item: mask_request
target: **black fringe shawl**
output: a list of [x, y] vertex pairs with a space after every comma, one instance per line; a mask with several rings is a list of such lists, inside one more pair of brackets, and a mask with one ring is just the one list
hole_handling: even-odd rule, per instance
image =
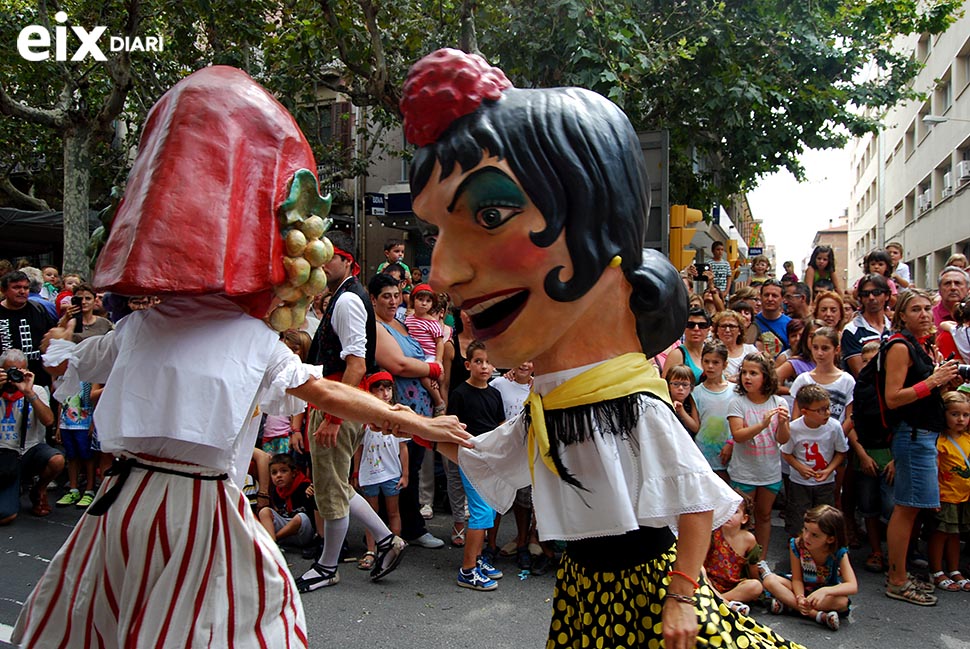
[[[549, 456], [563, 481], [581, 490], [588, 491], [576, 477], [570, 473], [563, 463], [560, 453], [560, 445], [565, 446], [590, 440], [597, 429], [600, 434], [617, 436], [625, 440], [632, 439], [636, 447], [635, 452], [639, 453], [638, 438], [630, 434], [639, 420], [645, 398], [654, 399], [665, 405], [668, 404], [650, 392], [639, 392], [614, 399], [562, 409], [548, 410], [544, 411], [550, 446]], [[524, 422], [527, 429], [531, 426], [531, 409], [527, 406], [524, 410]]]

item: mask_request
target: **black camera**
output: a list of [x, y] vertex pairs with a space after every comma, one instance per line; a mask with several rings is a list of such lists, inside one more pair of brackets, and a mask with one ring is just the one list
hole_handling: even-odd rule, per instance
[[966, 364], [959, 364], [957, 368], [958, 375], [965, 381], [970, 381], [970, 365]]
[[7, 380], [12, 383], [17, 383], [25, 381], [25, 376], [23, 371], [17, 368], [10, 368], [6, 370]]

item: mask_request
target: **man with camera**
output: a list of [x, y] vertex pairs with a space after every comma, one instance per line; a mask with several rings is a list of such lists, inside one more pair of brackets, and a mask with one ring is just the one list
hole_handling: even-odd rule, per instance
[[65, 461], [62, 454], [45, 443], [46, 426], [54, 424], [54, 414], [48, 405], [49, 395], [46, 389], [34, 384], [35, 374], [27, 369], [28, 363], [26, 356], [19, 349], [6, 349], [0, 356], [0, 446], [0, 525], [7, 525], [16, 519], [20, 508], [21, 481], [39, 478], [29, 491], [34, 515], [47, 516], [51, 510], [47, 497], [47, 484], [64, 469]]
[[23, 271], [13, 271], [0, 279], [0, 290], [3, 294], [3, 298], [0, 302], [0, 353], [9, 349], [19, 349], [25, 356], [37, 384], [46, 386], [50, 386], [50, 377], [42, 366], [40, 344], [44, 336], [56, 323], [43, 308], [29, 301], [30, 280]]

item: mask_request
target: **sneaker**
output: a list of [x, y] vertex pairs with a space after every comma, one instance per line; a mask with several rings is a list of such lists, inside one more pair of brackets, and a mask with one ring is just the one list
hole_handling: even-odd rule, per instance
[[505, 575], [502, 571], [494, 567], [487, 559], [484, 553], [478, 557], [476, 564], [477, 569], [484, 577], [494, 580], [500, 579]]
[[339, 583], [340, 578], [336, 567], [327, 568], [315, 562], [307, 572], [299, 578], [295, 580], [299, 593], [306, 593], [318, 589], [335, 585]]
[[434, 515], [433, 507], [429, 504], [421, 505], [420, 512], [423, 519], [428, 520], [433, 519]]
[[95, 495], [95, 492], [91, 491], [85, 491], [84, 493], [77, 502], [75, 506], [80, 509], [85, 509], [93, 503]]
[[437, 549], [442, 547], [446, 544], [442, 540], [434, 536], [429, 532], [427, 532], [422, 535], [408, 542], [409, 545], [416, 546], [428, 549]]
[[533, 563], [532, 556], [526, 546], [522, 546], [516, 550], [516, 564], [520, 570], [530, 571]]
[[496, 581], [482, 574], [477, 567], [469, 570], [459, 569], [457, 580], [457, 584], [461, 587], [482, 591], [491, 591], [496, 589], [498, 585]]
[[77, 504], [79, 500], [83, 497], [78, 489], [72, 489], [67, 492], [55, 503], [56, 507], [64, 507]]

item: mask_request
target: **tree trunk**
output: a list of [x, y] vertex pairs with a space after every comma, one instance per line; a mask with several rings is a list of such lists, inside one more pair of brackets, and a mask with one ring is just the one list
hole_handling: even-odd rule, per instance
[[89, 227], [88, 222], [89, 206], [91, 154], [95, 136], [87, 125], [78, 125], [66, 133], [63, 140], [64, 144], [63, 246], [63, 266], [62, 273], [77, 273], [90, 280], [92, 273], [85, 254], [85, 250], [89, 237]]

